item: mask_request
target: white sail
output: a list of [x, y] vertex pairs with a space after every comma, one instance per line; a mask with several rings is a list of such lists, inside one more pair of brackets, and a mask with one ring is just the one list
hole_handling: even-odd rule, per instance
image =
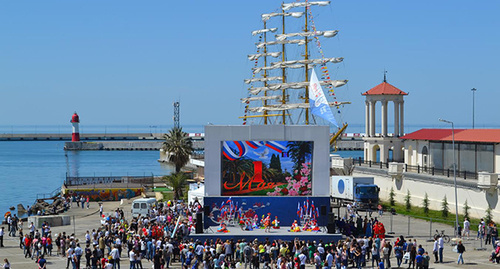
[[303, 45], [305, 44], [305, 40], [301, 40], [303, 39], [299, 40], [286, 40], [276, 41], [264, 42], [258, 43], [256, 44], [257, 48], [262, 48], [265, 46], [283, 44], [294, 44]]
[[[285, 89], [300, 89], [304, 88], [309, 85], [309, 82], [293, 82], [291, 83], [286, 83], [272, 84], [265, 87], [256, 87], [250, 88], [248, 89], [250, 93], [255, 95], [258, 94], [263, 91], [273, 91]], [[343, 86], [347, 84], [348, 80], [329, 80], [325, 81], [320, 81], [320, 85], [323, 86], [328, 86], [330, 85], [336, 88]]]
[[321, 36], [328, 37], [328, 38], [336, 36], [338, 32], [338, 30], [330, 30], [328, 31], [324, 31], [308, 32], [296, 33], [284, 34], [280, 34], [276, 35], [276, 40], [280, 40], [278, 41], [284, 40], [290, 37], [298, 37], [296, 36], [304, 37]]
[[[273, 65], [271, 66], [252, 68], [254, 70], [254, 74], [264, 70], [271, 70], [284, 68], [280, 65]], [[294, 65], [287, 65], [286, 68], [293, 69], [295, 69], [304, 68], [304, 64], [296, 64]], [[313, 66], [312, 64], [308, 66], [308, 69], [314, 68], [314, 64]]]
[[282, 13], [276, 13], [277, 12], [273, 13], [263, 14], [261, 15], [262, 21], [266, 21], [270, 19], [271, 17], [282, 16], [286, 16], [284, 17], [291, 16], [295, 18], [301, 18], [299, 17], [303, 16], [304, 12], [300, 12]]
[[276, 80], [282, 80], [282, 77], [265, 77], [260, 78], [246, 79], [243, 81], [247, 84], [249, 84], [253, 82], [266, 82]]
[[315, 1], [311, 2], [301, 2], [289, 3], [283, 4], [283, 10], [285, 10], [286, 11], [292, 9], [290, 8], [303, 7], [315, 5], [320, 6], [325, 6], [329, 5], [331, 1]]
[[270, 32], [274, 32], [278, 29], [276, 28], [271, 28], [267, 29], [263, 29], [252, 31], [252, 35], [254, 36], [258, 34]]
[[343, 57], [337, 57], [335, 58], [327, 58], [319, 59], [299, 60], [294, 60], [282, 62], [275, 62], [271, 63], [271, 67], [272, 66], [286, 67], [290, 65], [303, 64], [315, 65], [319, 64], [328, 63], [339, 63], [343, 61]]
[[266, 53], [254, 54], [248, 55], [248, 59], [251, 61], [257, 60], [258, 58], [263, 57], [270, 56], [275, 58], [280, 56], [281, 54], [281, 52], [269, 52], [271, 53]]
[[241, 98], [242, 103], [245, 103], [253, 101], [257, 101], [274, 100], [281, 100], [282, 98], [282, 96], [256, 96], [258, 97], [253, 97]]
[[[261, 113], [265, 111], [280, 111], [294, 109], [302, 109], [309, 108], [311, 104], [307, 103], [294, 103], [292, 104], [282, 104], [270, 105], [263, 107], [250, 107], [247, 109], [251, 112]], [[340, 102], [334, 101], [336, 102], [330, 102], [327, 104], [331, 107], [339, 106], [347, 104], [350, 104], [350, 102]]]

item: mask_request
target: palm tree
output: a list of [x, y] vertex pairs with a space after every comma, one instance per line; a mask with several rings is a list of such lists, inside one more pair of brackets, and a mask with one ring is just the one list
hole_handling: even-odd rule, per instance
[[290, 157], [295, 163], [294, 171], [295, 170], [300, 170], [302, 165], [302, 164], [306, 162], [306, 160], [310, 160], [312, 152], [312, 143], [308, 141], [294, 141], [292, 142], [288, 142], [288, 151], [290, 155]]
[[166, 134], [164, 136], [165, 141], [163, 143], [162, 148], [166, 154], [169, 154], [169, 161], [175, 165], [175, 170], [178, 174], [183, 166], [184, 167], [189, 161], [190, 156], [193, 151], [192, 141], [189, 139], [188, 134], [182, 131], [182, 128], [174, 127]]
[[163, 176], [162, 180], [166, 181], [169, 186], [173, 189], [174, 195], [174, 200], [178, 200], [183, 197], [183, 190], [185, 186], [187, 183], [187, 177], [184, 173], [176, 172], [178, 173], [173, 173], [167, 176]]
[[252, 177], [254, 173], [253, 164], [252, 160], [244, 157], [233, 161], [229, 160], [222, 156], [222, 178], [224, 182], [236, 183], [244, 173], [248, 177]]

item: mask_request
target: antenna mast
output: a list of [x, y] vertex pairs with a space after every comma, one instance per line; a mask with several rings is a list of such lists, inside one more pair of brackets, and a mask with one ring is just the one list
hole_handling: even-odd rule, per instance
[[174, 128], [180, 128], [180, 103], [181, 102], [177, 101], [173, 103], [174, 111], [173, 122], [174, 120]]

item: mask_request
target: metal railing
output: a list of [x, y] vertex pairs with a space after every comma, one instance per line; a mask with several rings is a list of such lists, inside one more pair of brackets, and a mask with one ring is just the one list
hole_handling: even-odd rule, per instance
[[[447, 168], [449, 169], [444, 169], [419, 165], [415, 166], [404, 164], [404, 172], [410, 172], [422, 174], [438, 175], [443, 176], [449, 177], [453, 177], [453, 169]], [[365, 166], [382, 169], [389, 169], [389, 163], [393, 161], [388, 159], [386, 162], [378, 162], [366, 161], [360, 157], [357, 159], [355, 159], [355, 166]], [[463, 171], [457, 170], [456, 173], [456, 178], [469, 179], [478, 179], [478, 172]]]
[[135, 176], [111, 176], [113, 175], [107, 176], [66, 176], [65, 183], [64, 181], [65, 186], [72, 186], [93, 185], [100, 184], [104, 185], [121, 184], [139, 184], [144, 185], [148, 184], [152, 185], [154, 181], [155, 177], [152, 173], [151, 175]]

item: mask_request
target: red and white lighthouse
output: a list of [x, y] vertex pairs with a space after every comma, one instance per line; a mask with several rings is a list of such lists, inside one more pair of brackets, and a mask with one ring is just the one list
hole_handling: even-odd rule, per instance
[[77, 113], [75, 112], [72, 117], [70, 122], [71, 122], [73, 127], [72, 134], [72, 142], [76, 142], [80, 141], [79, 128], [79, 117]]

